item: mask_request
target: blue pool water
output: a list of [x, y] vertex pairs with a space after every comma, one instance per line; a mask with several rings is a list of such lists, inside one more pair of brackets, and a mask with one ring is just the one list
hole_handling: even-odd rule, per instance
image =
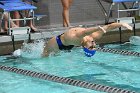
[[[30, 70], [40, 72], [46, 73], [59, 76], [71, 78], [73, 79], [86, 81], [88, 82], [100, 84], [114, 87], [140, 92], [140, 57], [131, 56], [127, 56], [116, 54], [101, 52], [97, 52], [94, 57], [89, 58], [85, 56], [82, 49], [80, 48], [76, 48], [69, 52], [62, 53], [64, 52], [62, 52], [54, 56], [50, 56], [45, 58], [21, 58], [23, 57], [17, 58], [11, 58], [7, 56], [1, 56], [0, 59], [0, 65], [4, 65], [14, 67]], [[102, 92], [96, 91], [77, 87], [64, 84], [57, 83], [49, 81], [42, 80], [12, 73], [3, 71], [0, 71], [0, 93], [104, 93]], [[137, 46], [129, 44], [122, 45], [116, 44], [112, 44], [104, 46], [108, 48], [123, 49], [131, 51], [138, 51], [140, 52], [139, 46]]]

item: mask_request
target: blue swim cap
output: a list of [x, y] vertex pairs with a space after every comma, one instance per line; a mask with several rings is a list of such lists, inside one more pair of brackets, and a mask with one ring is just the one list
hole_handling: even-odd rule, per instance
[[93, 56], [95, 54], [96, 50], [89, 50], [89, 49], [84, 47], [83, 49], [85, 53], [86, 56], [89, 57]]

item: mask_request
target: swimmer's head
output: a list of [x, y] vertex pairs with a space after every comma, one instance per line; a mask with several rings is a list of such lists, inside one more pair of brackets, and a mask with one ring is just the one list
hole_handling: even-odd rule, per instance
[[89, 41], [88, 39], [88, 41], [84, 41], [82, 42], [82, 46], [91, 50], [95, 49], [94, 50], [97, 48], [96, 47], [96, 42], [93, 40]]
[[83, 49], [85, 53], [86, 56], [89, 57], [93, 56], [95, 54], [96, 50], [96, 45], [95, 41], [87, 41], [83, 43]]

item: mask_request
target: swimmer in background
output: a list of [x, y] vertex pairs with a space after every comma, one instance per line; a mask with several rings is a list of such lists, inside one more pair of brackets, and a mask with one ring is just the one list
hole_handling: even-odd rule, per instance
[[61, 50], [70, 50], [75, 46], [82, 46], [86, 56], [90, 57], [94, 55], [96, 51], [96, 43], [95, 43], [97, 39], [100, 39], [103, 35], [105, 33], [110, 31], [111, 30], [121, 27], [125, 28], [129, 30], [132, 30], [132, 27], [126, 23], [111, 23], [113, 24], [109, 24], [101, 27], [101, 26], [96, 27], [84, 28], [79, 27], [71, 28], [67, 31], [60, 35], [56, 37], [53, 37], [49, 40], [48, 41], [45, 45], [45, 47], [42, 55], [44, 56], [48, 56], [51, 52], [55, 52], [56, 53]]

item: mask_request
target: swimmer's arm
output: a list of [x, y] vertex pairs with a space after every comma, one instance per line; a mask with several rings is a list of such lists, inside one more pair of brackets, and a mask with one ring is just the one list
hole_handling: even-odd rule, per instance
[[105, 33], [117, 28], [122, 27], [126, 28], [130, 30], [132, 30], [132, 27], [129, 25], [125, 23], [114, 23], [107, 25], [100, 27], [99, 26], [100, 30], [95, 32], [94, 32], [90, 35], [93, 39], [94, 37], [94, 40], [100, 39], [103, 35]]
[[94, 32], [101, 30], [101, 28], [97, 27], [91, 27], [89, 28], [84, 29], [86, 30], [82, 30], [82, 31], [77, 33], [77, 37], [78, 36], [82, 38], [85, 36], [92, 34]]
[[114, 29], [121, 27], [125, 28], [129, 30], [132, 30], [132, 27], [126, 23], [111, 23], [113, 24], [106, 25], [102, 27], [104, 30], [108, 32]]
[[87, 28], [79, 33], [78, 32], [77, 36], [81, 37], [81, 38], [85, 36], [90, 35], [93, 33], [97, 32], [98, 31], [102, 34], [103, 34], [117, 28], [122, 27], [129, 29], [127, 30], [132, 30], [132, 27], [126, 23], [111, 23], [113, 24], [109, 24], [101, 27], [100, 26], [96, 27], [93, 27]]

